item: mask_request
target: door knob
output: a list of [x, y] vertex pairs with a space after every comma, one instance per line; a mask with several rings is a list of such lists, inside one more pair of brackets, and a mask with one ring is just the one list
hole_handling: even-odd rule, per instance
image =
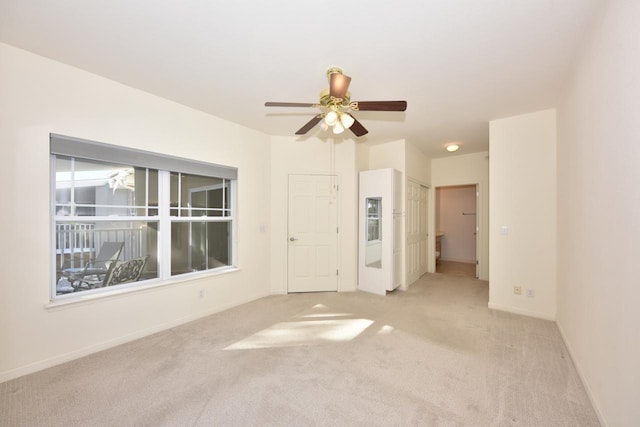
[[298, 239], [294, 237], [290, 237], [289, 241], [290, 240], [292, 242], [298, 240]]

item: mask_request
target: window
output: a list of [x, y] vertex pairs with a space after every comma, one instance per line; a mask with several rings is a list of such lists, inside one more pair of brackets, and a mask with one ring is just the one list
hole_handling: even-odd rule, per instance
[[230, 181], [224, 179], [177, 173], [171, 173], [171, 226], [172, 248], [171, 274], [175, 275], [193, 271], [207, 270], [213, 268], [230, 265], [231, 233]]
[[96, 293], [113, 286], [129, 287], [191, 273], [228, 268], [234, 266], [234, 210], [236, 169], [67, 137], [51, 134], [52, 194], [52, 224], [53, 234], [52, 255], [56, 272], [52, 288], [52, 299], [65, 298], [67, 294], [90, 291]]
[[367, 208], [367, 242], [381, 241], [381, 225], [380, 221], [381, 217], [381, 198], [366, 198]]

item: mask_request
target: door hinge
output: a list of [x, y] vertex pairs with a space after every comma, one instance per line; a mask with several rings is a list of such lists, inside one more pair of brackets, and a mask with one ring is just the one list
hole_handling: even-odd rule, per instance
[[339, 233], [339, 227], [336, 227], [336, 233]]
[[336, 272], [336, 276], [340, 275], [339, 274], [339, 270], [337, 268]]

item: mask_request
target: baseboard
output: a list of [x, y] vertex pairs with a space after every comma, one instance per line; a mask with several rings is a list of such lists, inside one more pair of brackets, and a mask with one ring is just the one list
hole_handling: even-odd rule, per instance
[[0, 373], [0, 383], [33, 373], [55, 366], [132, 341], [202, 318], [267, 296], [270, 294], [260, 294], [240, 300], [234, 303], [227, 304], [186, 316], [129, 334], [120, 337], [67, 353], [36, 362], [7, 371]]
[[549, 313], [541, 312], [519, 308], [518, 307], [506, 306], [489, 302], [488, 304], [488, 308], [491, 309], [506, 312], [537, 318], [545, 320], [556, 321], [555, 315]]
[[575, 356], [575, 354], [572, 348], [560, 323], [556, 321], [556, 324], [560, 333], [562, 339], [568, 352], [572, 362], [585, 389], [596, 414], [600, 423], [604, 427], [609, 427], [600, 408], [595, 398], [589, 383], [583, 373], [583, 371]]

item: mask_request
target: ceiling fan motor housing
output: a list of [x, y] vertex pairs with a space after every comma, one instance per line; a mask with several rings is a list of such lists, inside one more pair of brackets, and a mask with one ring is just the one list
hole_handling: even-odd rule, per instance
[[[327, 107], [336, 103], [333, 99], [330, 94], [330, 89], [326, 88], [320, 92], [320, 105]], [[345, 107], [348, 107], [350, 102], [350, 92], [347, 92], [340, 104]]]

